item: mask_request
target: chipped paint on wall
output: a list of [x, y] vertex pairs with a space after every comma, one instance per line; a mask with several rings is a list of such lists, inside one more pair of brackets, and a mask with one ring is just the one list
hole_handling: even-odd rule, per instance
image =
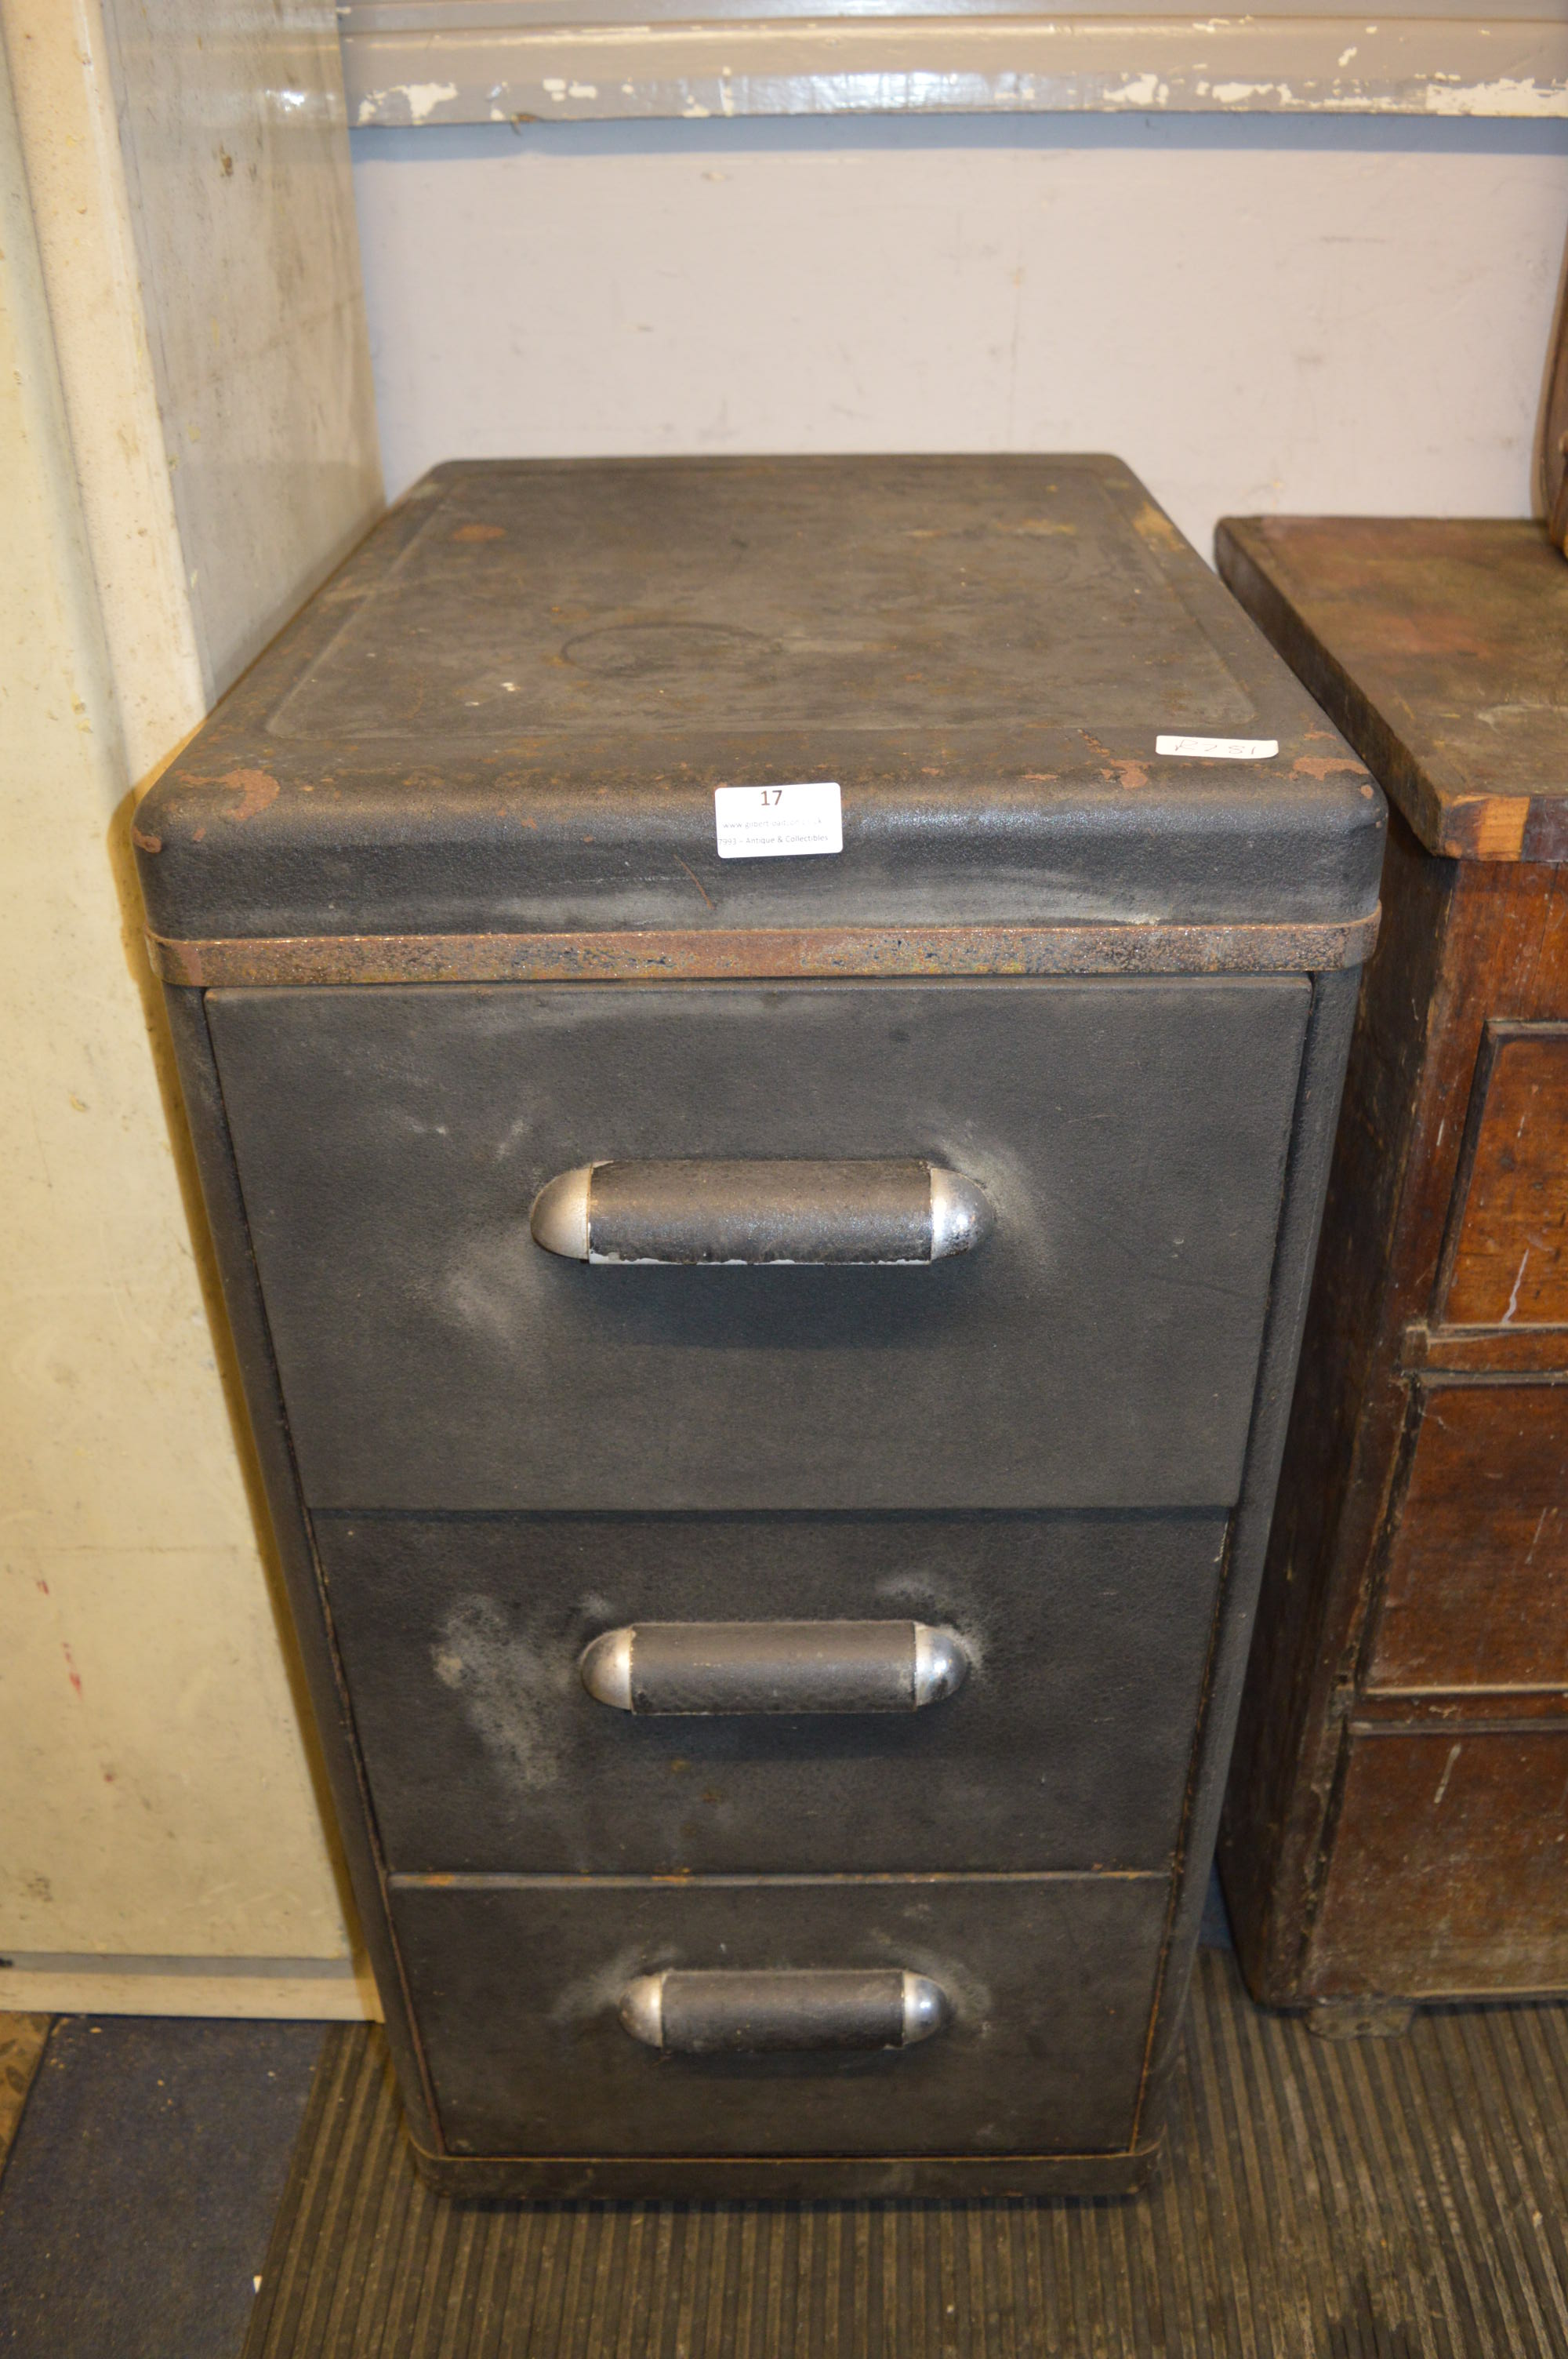
[[1559, 83], [1509, 77], [1488, 82], [1465, 83], [1438, 76], [1426, 86], [1425, 111], [1437, 115], [1528, 118], [1559, 118], [1568, 113], [1563, 89]]
[[[545, 25], [497, 5], [481, 31], [409, 7], [387, 31], [373, 0], [350, 0], [341, 12], [344, 63], [356, 122], [362, 126], [572, 117], [821, 114], [833, 112], [1030, 111], [1295, 113], [1558, 117], [1568, 115], [1568, 18], [1395, 17], [1348, 28], [1343, 17], [1263, 15], [1209, 19], [1147, 16], [1047, 17], [982, 13], [899, 16], [814, 15], [810, 19], [708, 17], [683, 0], [657, 0], [627, 22], [634, 0], [563, 0]], [[409, 80], [438, 62], [446, 81]]]
[[459, 99], [458, 84], [449, 82], [406, 82], [362, 94], [356, 103], [355, 123], [384, 122], [420, 125], [429, 120], [435, 112]]

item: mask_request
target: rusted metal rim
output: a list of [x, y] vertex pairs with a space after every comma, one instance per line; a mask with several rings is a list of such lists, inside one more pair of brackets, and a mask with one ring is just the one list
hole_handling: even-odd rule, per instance
[[167, 982], [189, 987], [589, 980], [617, 981], [981, 975], [1127, 975], [1324, 973], [1364, 962], [1376, 944], [1379, 909], [1342, 923], [1135, 924], [603, 932], [591, 934], [369, 935], [173, 940], [148, 934], [152, 965]]

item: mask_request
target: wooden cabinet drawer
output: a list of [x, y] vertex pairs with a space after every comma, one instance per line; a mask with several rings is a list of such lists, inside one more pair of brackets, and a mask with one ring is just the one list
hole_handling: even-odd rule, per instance
[[1493, 1022], [1485, 1030], [1461, 1187], [1461, 1203], [1446, 1260], [1442, 1317], [1447, 1325], [1527, 1327], [1568, 1323], [1568, 1024]]
[[1568, 1724], [1364, 1732], [1348, 1740], [1336, 1845], [1311, 1941], [1306, 1986], [1314, 1997], [1374, 1991], [1441, 1997], [1456, 1991], [1503, 1995], [1568, 1988], [1568, 1867], [1565, 1864], [1563, 1797], [1568, 1788]]
[[[475, 987], [212, 992], [208, 1013], [304, 1490], [315, 1508], [1207, 1506], [1232, 1502], [1239, 1485], [1310, 986], [1302, 980]], [[931, 1158], [980, 1183], [996, 1217], [981, 1248], [925, 1267], [599, 1267], [559, 1259], [530, 1237], [530, 1201], [552, 1176], [602, 1158]]]
[[[842, 1879], [701, 1883], [496, 1878], [395, 1882], [391, 1906], [445, 2141], [454, 2154], [609, 2156], [1089, 2153], [1127, 2147], [1132, 2136], [1168, 1889], [1165, 1878]], [[650, 2049], [623, 2028], [617, 2008], [633, 1978], [667, 1969], [743, 1971], [902, 1968], [936, 1981], [953, 2009], [946, 2027], [915, 2047], [858, 2052], [688, 2055]]]
[[[317, 1516], [315, 1528], [384, 1855], [394, 1869], [658, 1873], [1003, 1870], [1100, 1867], [1168, 1869], [1176, 1840], [1225, 1542], [1223, 1516]], [[919, 1710], [852, 1713], [636, 1714], [593, 1701], [578, 1672], [583, 1647], [602, 1631], [642, 1622], [905, 1621], [956, 1629], [970, 1666], [958, 1691]]]
[[1568, 1384], [1488, 1383], [1423, 1387], [1412, 1456], [1390, 1547], [1367, 1685], [1374, 1691], [1568, 1686]]

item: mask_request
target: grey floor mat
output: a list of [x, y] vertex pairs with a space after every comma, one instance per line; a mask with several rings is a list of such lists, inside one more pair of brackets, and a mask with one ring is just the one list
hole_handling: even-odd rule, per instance
[[236, 2359], [254, 2312], [254, 2288], [308, 2110], [321, 2083], [313, 2072], [326, 2036], [320, 2023], [111, 2017], [55, 2019], [0, 2184], [0, 2354], [6, 2359]]
[[1333, 2043], [1250, 2006], [1227, 1952], [1201, 1952], [1161, 2172], [1149, 2193], [1119, 2203], [472, 2206], [431, 2195], [413, 2173], [378, 2034], [358, 2027], [331, 2031], [276, 2229], [244, 2359], [1535, 2359], [1568, 2350], [1568, 2006], [1544, 2005], [1430, 2010], [1403, 2039]]

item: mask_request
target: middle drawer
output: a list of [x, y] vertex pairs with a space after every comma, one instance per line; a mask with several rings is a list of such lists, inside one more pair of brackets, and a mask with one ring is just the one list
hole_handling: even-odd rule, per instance
[[[314, 1527], [387, 1866], [395, 1871], [665, 1874], [1164, 1869], [1176, 1842], [1226, 1536], [1225, 1514], [973, 1515], [319, 1516]], [[970, 1666], [962, 1688], [938, 1703], [905, 1712], [635, 1715], [593, 1700], [579, 1674], [582, 1650], [600, 1633], [642, 1622], [916, 1621], [957, 1631]]]

